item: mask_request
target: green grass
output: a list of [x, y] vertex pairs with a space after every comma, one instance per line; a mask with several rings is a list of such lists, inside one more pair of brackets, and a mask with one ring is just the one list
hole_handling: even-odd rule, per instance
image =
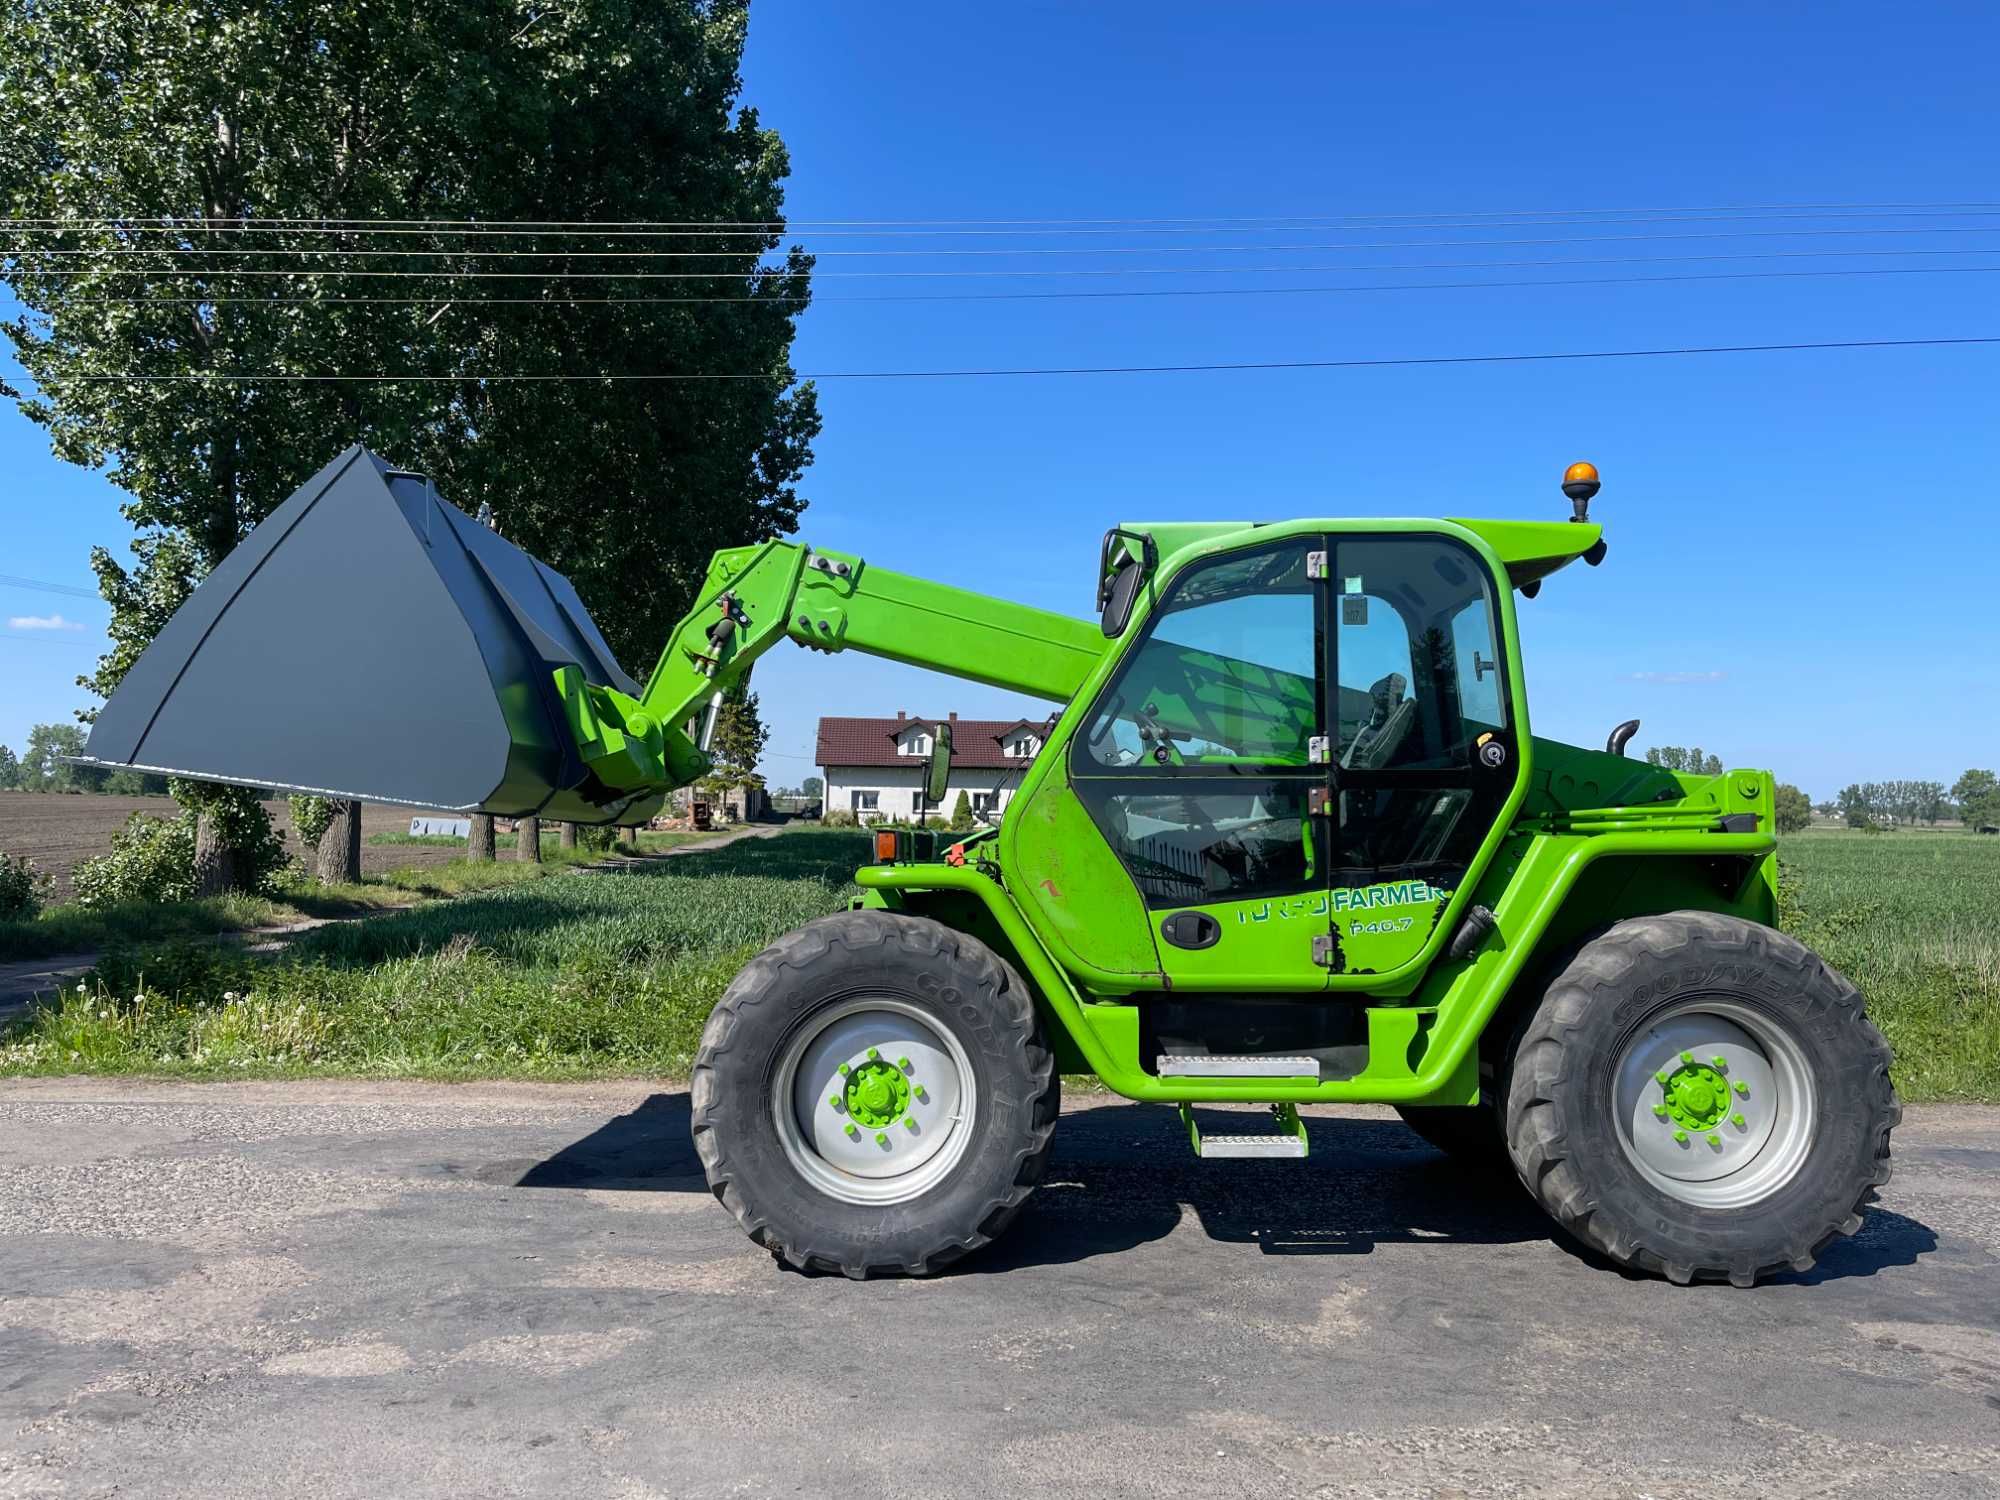
[[[608, 858], [605, 851], [561, 849], [552, 836], [543, 840], [541, 864], [504, 859], [489, 862], [456, 861], [387, 871], [355, 884], [323, 886], [298, 873], [271, 899], [237, 894], [207, 900], [160, 904], [138, 903], [91, 910], [72, 904], [50, 907], [33, 919], [0, 921], [0, 961], [24, 960], [240, 932], [297, 921], [303, 917], [339, 917], [514, 886]], [[637, 836], [640, 852], [652, 853], [708, 835], [643, 831]], [[516, 840], [507, 835], [502, 846], [512, 848]], [[428, 843], [401, 835], [402, 842]]]
[[94, 911], [71, 905], [50, 907], [33, 919], [0, 921], [0, 961], [24, 960], [100, 950], [117, 942], [137, 943], [206, 936], [292, 920], [301, 914], [286, 903], [250, 896], [234, 895], [210, 900], [155, 904], [140, 903]]
[[572, 1077], [625, 1072], [684, 1074], [709, 1008], [744, 960], [783, 931], [846, 904], [851, 871], [868, 857], [863, 835], [802, 831], [616, 873], [521, 883], [307, 934], [275, 962], [262, 962], [229, 945], [186, 942], [109, 954], [86, 986], [28, 1014], [0, 1044], [0, 1072], [24, 1074], [88, 1071], [240, 1076], [324, 1073], [449, 1077], [494, 1076]]
[[2000, 839], [1967, 833], [1908, 830], [1872, 836], [1843, 830], [1803, 832], [1781, 840], [1785, 926], [1856, 983], [1897, 1054], [1896, 1082], [1905, 1099], [2000, 1099]]
[[[810, 829], [643, 867], [631, 874], [537, 879], [560, 866], [451, 864], [362, 887], [352, 900], [455, 893], [461, 896], [307, 934], [276, 963], [259, 963], [229, 946], [187, 941], [128, 945], [105, 960], [93, 985], [21, 1020], [0, 1044], [0, 1072], [137, 1071], [226, 1076], [326, 1073], [462, 1077], [684, 1074], [708, 1010], [743, 961], [778, 934], [846, 903], [852, 869], [867, 859], [866, 834]], [[2000, 840], [1964, 834], [1810, 832], [1784, 839], [1785, 924], [1855, 981], [1898, 1052], [1897, 1083], [1907, 1099], [2000, 1099]]]

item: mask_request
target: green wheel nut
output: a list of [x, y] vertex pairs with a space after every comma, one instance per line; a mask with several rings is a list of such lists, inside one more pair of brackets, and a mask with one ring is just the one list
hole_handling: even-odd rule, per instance
[[1662, 1085], [1666, 1085], [1669, 1081], [1669, 1074], [1664, 1071], [1660, 1071], [1655, 1074], [1656, 1081]]
[[1684, 1050], [1680, 1055], [1681, 1061], [1685, 1064], [1692, 1064], [1695, 1060], [1692, 1052]]
[[1742, 1128], [1746, 1127], [1746, 1120], [1744, 1115], [1739, 1112], [1731, 1115], [1731, 1123], [1738, 1128]]
[[1688, 1133], [1684, 1130], [1677, 1129], [1674, 1133], [1674, 1140], [1679, 1144], [1686, 1144], [1689, 1138]]
[[910, 1061], [907, 1057], [902, 1057], [897, 1060], [896, 1066], [903, 1072], [908, 1073], [911, 1069], [912, 1065]]
[[1668, 1107], [1664, 1104], [1654, 1104], [1653, 1111], [1656, 1116], [1663, 1119], [1668, 1117], [1670, 1113]]
[[858, 1138], [860, 1134], [859, 1128], [850, 1122], [845, 1128], [846, 1134], [851, 1138]]
[[909, 1131], [914, 1133], [918, 1128], [917, 1122], [912, 1118], [906, 1118], [904, 1123]]
[[1734, 1089], [1739, 1096], [1747, 1097], [1750, 1091], [1748, 1083], [1740, 1080], [1734, 1084]]
[[870, 1060], [879, 1060], [880, 1056], [879, 1049], [873, 1048], [868, 1049], [868, 1056]]
[[1727, 1068], [1727, 1060], [1725, 1056], [1718, 1054], [1711, 1058], [1711, 1065], [1719, 1070], [1723, 1070]]
[[1707, 1143], [1712, 1147], [1718, 1147], [1722, 1144], [1720, 1136], [1711, 1132], [1706, 1138]]
[[837, 1110], [840, 1108], [842, 1101], [840, 1096], [837, 1094], [828, 1099], [829, 1106]]
[[875, 1137], [876, 1144], [884, 1146], [888, 1144], [888, 1137], [886, 1132], [878, 1132]]
[[843, 1075], [850, 1074], [850, 1066], [844, 1062], [838, 1065], [838, 1072]]

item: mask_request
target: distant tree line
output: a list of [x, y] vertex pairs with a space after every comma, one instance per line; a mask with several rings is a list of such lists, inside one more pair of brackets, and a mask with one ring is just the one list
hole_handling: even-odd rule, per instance
[[[1810, 825], [1813, 813], [1855, 829], [1919, 823], [1932, 826], [1954, 816], [1969, 826], [2000, 826], [2000, 780], [1992, 770], [1968, 769], [1948, 788], [1940, 781], [1911, 779], [1849, 784], [1836, 795], [1816, 803], [1797, 787], [1783, 782], [1775, 788], [1777, 830], [1782, 833], [1798, 831]], [[1697, 747], [1659, 746], [1646, 750], [1646, 763], [1681, 773], [1704, 776], [1720, 775], [1724, 768], [1720, 758]]]
[[1975, 768], [1965, 771], [1950, 788], [1934, 780], [1902, 780], [1849, 784], [1833, 797], [1815, 804], [1815, 810], [1852, 828], [1922, 823], [1930, 826], [1954, 816], [1969, 826], [2000, 825], [2000, 780], [1993, 771]]
[[1701, 747], [1658, 746], [1649, 748], [1644, 756], [1648, 764], [1687, 774], [1714, 776], [1722, 774], [1724, 768], [1720, 757], [1705, 752]]
[[106, 771], [100, 768], [73, 764], [61, 758], [82, 752], [87, 735], [79, 725], [52, 723], [31, 726], [24, 752], [17, 756], [13, 748], [0, 743], [0, 789], [59, 793], [166, 794], [166, 778], [130, 770]]

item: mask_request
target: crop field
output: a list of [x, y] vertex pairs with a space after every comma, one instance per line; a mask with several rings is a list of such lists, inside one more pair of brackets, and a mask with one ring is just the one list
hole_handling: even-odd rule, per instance
[[[846, 903], [852, 870], [868, 856], [864, 834], [803, 829], [617, 875], [563, 875], [321, 930], [296, 943], [281, 962], [262, 965], [225, 946], [180, 942], [107, 957], [91, 990], [23, 1018], [0, 1044], [0, 1072], [151, 1071], [206, 1074], [336, 1073], [447, 1077], [684, 1074], [708, 1010], [743, 961], [778, 934]], [[2000, 1098], [2000, 843], [1963, 833], [1862, 835], [1844, 832], [1803, 833], [1784, 840], [1785, 924], [1856, 981], [1898, 1053], [1897, 1081], [1906, 1098]]]
[[1896, 1081], [1906, 1098], [2000, 1098], [2000, 838], [1961, 832], [1900, 831], [1875, 835], [1829, 830], [1792, 835], [1781, 841], [1780, 859], [1784, 880], [1783, 924], [1856, 983], [1867, 997], [1871, 1014], [1897, 1049]]
[[[70, 899], [69, 873], [77, 863], [107, 853], [111, 835], [136, 811], [170, 818], [178, 815], [179, 806], [167, 797], [21, 792], [0, 792], [0, 852], [26, 856], [55, 879], [54, 901]], [[455, 857], [452, 847], [399, 846], [375, 842], [375, 835], [406, 834], [415, 809], [365, 803], [363, 809], [363, 875], [380, 874], [390, 869], [443, 863]], [[281, 799], [268, 804], [278, 827], [286, 833], [286, 848], [297, 858], [304, 850], [291, 824], [288, 804]]]

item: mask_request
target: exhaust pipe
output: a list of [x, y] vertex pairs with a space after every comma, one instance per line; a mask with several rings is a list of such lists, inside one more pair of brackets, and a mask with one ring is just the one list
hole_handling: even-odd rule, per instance
[[597, 777], [579, 753], [558, 679], [637, 696], [568, 580], [441, 499], [423, 476], [399, 470], [357, 444], [311, 478], [215, 568], [138, 659], [98, 716], [79, 761], [254, 787], [455, 811], [597, 823], [641, 823], [659, 808], [663, 791], [612, 788]]

